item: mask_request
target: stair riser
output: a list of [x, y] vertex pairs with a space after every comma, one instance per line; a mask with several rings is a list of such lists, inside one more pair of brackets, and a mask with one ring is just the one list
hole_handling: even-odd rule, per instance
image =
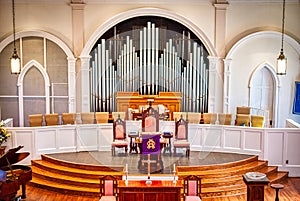
[[63, 170], [57, 169], [51, 167], [47, 167], [36, 163], [31, 165], [39, 168], [41, 169], [45, 169], [43, 170], [47, 171], [58, 174], [71, 176], [84, 178], [89, 179], [93, 179], [97, 177], [103, 176], [103, 174], [91, 174], [94, 173], [92, 170], [90, 174], [86, 174], [77, 172], [71, 172]]
[[62, 184], [76, 186], [82, 187], [81, 186], [92, 188], [98, 189], [100, 184], [95, 181], [95, 183], [92, 183], [84, 182], [84, 179], [81, 180], [83, 181], [73, 180], [73, 181], [50, 177], [35, 173], [33, 173], [33, 177], [35, 178], [42, 179], [46, 181], [51, 181]]
[[83, 196], [88, 196], [95, 197], [99, 196], [100, 198], [100, 192], [93, 192], [79, 191], [67, 189], [58, 188], [53, 186], [44, 185], [32, 182], [29, 182], [28, 185], [32, 185], [31, 186], [43, 189], [45, 189], [56, 192], [64, 194], [74, 195]]
[[84, 170], [97, 171], [109, 171], [107, 172], [116, 171], [123, 171], [124, 166], [111, 166], [111, 167], [99, 165], [93, 165], [79, 164], [63, 161], [55, 159], [49, 156], [43, 155], [42, 156], [42, 160], [47, 161], [54, 164], [59, 165], [66, 166], [64, 167], [76, 168]]

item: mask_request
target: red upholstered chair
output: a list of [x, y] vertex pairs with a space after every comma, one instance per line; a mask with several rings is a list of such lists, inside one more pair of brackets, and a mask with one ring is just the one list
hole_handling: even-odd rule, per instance
[[100, 201], [116, 201], [118, 194], [117, 196], [118, 188], [117, 190], [118, 184], [118, 180], [116, 177], [109, 175], [105, 175], [107, 176], [100, 177]]
[[201, 178], [197, 176], [193, 175], [189, 175], [191, 176], [188, 176], [183, 179], [184, 185], [184, 193], [185, 201], [201, 201]]
[[190, 144], [188, 140], [188, 122], [186, 121], [181, 117], [176, 123], [175, 121], [175, 132], [174, 149], [174, 154], [176, 154], [176, 149], [179, 148], [185, 148], [186, 150], [186, 156], [189, 157], [190, 153]]
[[126, 135], [126, 125], [125, 121], [121, 120], [120, 115], [117, 120], [113, 122], [113, 140], [111, 150], [112, 148], [112, 154], [114, 157], [115, 153], [115, 148], [125, 148], [125, 152], [127, 155], [128, 147], [128, 143]]
[[148, 109], [143, 111], [142, 116], [142, 131], [145, 132], [159, 132], [159, 114], [154, 108], [150, 106]]

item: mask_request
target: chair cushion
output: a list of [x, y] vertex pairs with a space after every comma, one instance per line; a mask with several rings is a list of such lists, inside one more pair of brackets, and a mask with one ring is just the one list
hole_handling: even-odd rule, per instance
[[128, 145], [128, 142], [124, 140], [116, 140], [112, 142], [112, 145], [115, 146], [124, 146]]
[[100, 199], [100, 201], [116, 201], [116, 197], [114, 196], [102, 196]]
[[200, 197], [196, 196], [186, 196], [185, 199], [185, 201], [201, 201]]
[[191, 144], [187, 141], [185, 140], [177, 140], [179, 141], [174, 141], [174, 147], [189, 147], [190, 145]]

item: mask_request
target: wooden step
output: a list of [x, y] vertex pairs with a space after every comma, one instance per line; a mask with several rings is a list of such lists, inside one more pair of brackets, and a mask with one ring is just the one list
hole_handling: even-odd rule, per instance
[[29, 185], [40, 188], [65, 194], [77, 195], [84, 196], [91, 196], [96, 197], [94, 196], [99, 196], [99, 187], [97, 188], [91, 188], [84, 185], [81, 186], [73, 185], [58, 183], [54, 181], [50, 181], [38, 178], [37, 178], [33, 176], [33, 178], [30, 182]]
[[[97, 165], [79, 164], [58, 160], [48, 156], [42, 155], [42, 160], [36, 160], [32, 161], [33, 178], [30, 185], [58, 192], [77, 195], [94, 196], [99, 196], [99, 178], [104, 175], [114, 175], [120, 178], [123, 174], [124, 166], [105, 166]], [[199, 175], [202, 179], [202, 192], [201, 194], [203, 198], [214, 198], [235, 195], [246, 194], [246, 186], [242, 177], [244, 173], [255, 171], [266, 174], [271, 183], [282, 181], [288, 176], [288, 172], [278, 172], [278, 168], [275, 166], [268, 166], [268, 162], [259, 160], [257, 156], [253, 156], [243, 160], [230, 163], [214, 165], [196, 166], [191, 167], [187, 166], [177, 166], [178, 176], [181, 180], [184, 176], [191, 175]]]

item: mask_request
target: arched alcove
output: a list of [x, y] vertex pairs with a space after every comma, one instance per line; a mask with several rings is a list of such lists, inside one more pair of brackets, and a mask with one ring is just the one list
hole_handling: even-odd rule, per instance
[[[187, 108], [180, 108], [184, 111], [207, 112], [208, 104], [208, 82], [202, 81], [209, 77], [208, 73], [209, 64], [208, 55], [213, 56], [217, 55], [212, 45], [204, 33], [190, 21], [181, 16], [165, 10], [153, 8], [142, 8], [125, 12], [115, 16], [107, 21], [97, 29], [88, 41], [81, 54], [82, 66], [81, 72], [82, 82], [81, 88], [85, 89], [89, 88], [89, 90], [82, 90], [82, 111], [98, 111], [115, 110], [115, 103], [110, 101], [116, 99], [112, 92], [112, 88], [116, 91], [139, 91], [140, 94], [158, 94], [160, 90], [173, 91], [179, 91], [183, 92], [193, 89], [193, 91], [183, 94], [182, 105], [187, 105]], [[165, 42], [167, 48], [159, 50], [158, 53], [152, 50], [161, 45], [155, 43], [157, 35], [162, 36], [158, 33], [156, 23], [151, 22], [151, 17], [171, 20], [185, 27], [195, 36], [193, 39], [197, 38], [203, 46], [190, 45], [193, 52], [193, 56], [188, 56], [191, 61], [182, 61], [185, 59], [167, 59], [163, 61], [159, 61], [159, 59], [153, 58], [153, 55], [164, 53], [168, 54], [173, 51], [175, 55], [181, 58], [181, 52], [172, 50], [175, 40]], [[140, 33], [137, 32], [139, 38], [147, 38], [145, 39], [139, 39], [148, 46], [143, 51], [137, 50], [138, 47], [134, 45], [135, 41], [126, 37], [120, 40], [126, 41], [123, 49], [124, 53], [119, 60], [126, 63], [124, 69], [115, 75], [113, 74], [118, 70], [105, 71], [108, 69], [117, 69], [118, 63], [116, 57], [113, 58], [115, 52], [111, 54], [111, 47], [107, 47], [108, 43], [113, 44], [113, 40], [109, 41], [101, 40], [101, 37], [107, 35], [107, 32], [114, 32], [113, 27], [123, 22], [137, 18], [141, 19], [148, 16], [149, 21], [145, 23], [141, 29], [145, 32], [139, 37]], [[176, 65], [182, 65], [175, 62], [181, 63], [186, 62], [184, 65], [196, 66], [204, 60], [208, 61], [199, 68], [194, 67], [188, 72], [184, 72], [185, 66], [178, 70], [173, 68], [166, 73], [156, 74], [162, 66], [171, 62]], [[126, 77], [121, 82], [117, 82], [107, 87], [107, 84], [102, 82], [111, 78], [115, 79], [125, 74]], [[202, 49], [208, 52], [204, 57], [200, 57]], [[166, 83], [160, 84], [159, 78], [166, 79]], [[180, 40], [184, 40], [191, 36], [181, 36]], [[93, 97], [97, 97], [101, 100], [92, 101]], [[89, 83], [94, 82], [93, 79], [96, 81], [94, 85], [88, 86]], [[96, 48], [95, 52], [91, 55], [93, 48]], [[151, 34], [151, 42], [147, 39]], [[134, 66], [135, 62], [139, 62], [138, 66]], [[132, 57], [132, 54], [134, 59], [127, 59], [127, 57]], [[101, 59], [102, 56], [108, 60]], [[198, 50], [199, 55], [195, 56]], [[141, 64], [143, 58], [145, 62]], [[132, 47], [129, 43], [133, 43]], [[189, 74], [183, 76], [181, 74]], [[142, 77], [141, 73], [145, 74]], [[186, 86], [181, 86], [186, 83]], [[144, 69], [151, 69], [149, 71]], [[178, 78], [181, 76], [185, 78]], [[143, 72], [144, 70], [148, 73]], [[146, 59], [152, 57], [151, 59]]]

